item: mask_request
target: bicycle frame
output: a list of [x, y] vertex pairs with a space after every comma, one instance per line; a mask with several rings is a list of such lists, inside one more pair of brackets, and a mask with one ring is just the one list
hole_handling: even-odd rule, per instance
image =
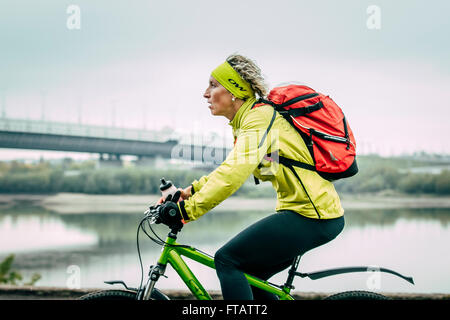
[[[214, 258], [192, 247], [180, 246], [176, 241], [176, 234], [169, 233], [156, 267], [158, 273], [154, 273], [155, 269], [150, 272], [150, 277], [147, 283], [143, 297], [144, 300], [148, 299], [159, 276], [164, 275], [167, 264], [171, 265], [192, 293], [198, 300], [212, 300], [212, 298], [192, 272], [181, 256], [186, 257], [208, 267], [215, 269]], [[245, 275], [250, 285], [272, 293], [278, 296], [280, 300], [295, 300], [290, 294], [291, 287], [279, 287], [266, 281], [250, 275], [246, 274]]]
[[[192, 247], [181, 245], [176, 242], [176, 235], [179, 230], [171, 230], [166, 239], [163, 249], [156, 266], [151, 266], [149, 277], [146, 285], [143, 290], [138, 292], [138, 299], [149, 300], [154, 287], [160, 276], [163, 276], [167, 265], [171, 265], [195, 297], [200, 300], [212, 300], [212, 298], [195, 276], [183, 259], [182, 255], [208, 267], [215, 269], [215, 265], [213, 257]], [[295, 300], [289, 293], [294, 288], [292, 285], [295, 275], [303, 278], [307, 277], [313, 280], [335, 275], [346, 273], [375, 271], [389, 273], [405, 280], [414, 285], [414, 278], [404, 276], [397, 272], [386, 268], [376, 268], [368, 266], [348, 267], [331, 269], [307, 273], [296, 272], [300, 259], [299, 255], [293, 262], [288, 274], [288, 278], [283, 286], [279, 286], [248, 274], [245, 274], [249, 284], [254, 287], [261, 289], [278, 296], [280, 300]]]
[[[212, 300], [212, 298], [199, 281], [182, 258], [184, 256], [210, 268], [215, 269], [215, 265], [213, 257], [194, 248], [186, 245], [181, 245], [176, 242], [177, 234], [183, 226], [171, 228], [165, 241], [150, 238], [159, 244], [163, 244], [163, 249], [156, 265], [150, 267], [149, 277], [146, 284], [143, 288], [135, 289], [138, 300], [149, 300], [154, 288], [154, 287], [160, 276], [164, 276], [167, 265], [171, 265], [195, 297], [200, 300]], [[293, 281], [296, 276], [303, 278], [307, 277], [313, 280], [340, 274], [356, 272], [366, 272], [373, 271], [389, 273], [405, 280], [414, 285], [414, 278], [405, 276], [395, 271], [386, 268], [366, 266], [348, 267], [338, 268], [306, 273], [297, 272], [297, 268], [301, 257], [299, 254], [293, 261], [291, 267], [288, 272], [288, 277], [286, 281], [283, 285], [277, 285], [248, 274], [244, 274], [249, 284], [252, 286], [276, 295], [281, 300], [294, 300], [290, 293], [293, 288], [294, 290]], [[145, 213], [147, 217], [155, 217], [151, 215], [156, 213], [156, 207], [151, 207]], [[121, 281], [110, 281], [109, 284], [120, 283], [125, 284]], [[145, 219], [141, 221], [140, 226]]]

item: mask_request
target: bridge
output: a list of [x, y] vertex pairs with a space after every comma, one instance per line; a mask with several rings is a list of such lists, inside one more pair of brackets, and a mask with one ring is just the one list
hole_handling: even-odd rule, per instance
[[74, 152], [91, 153], [97, 153], [103, 161], [105, 154], [108, 159], [120, 160], [121, 155], [129, 155], [136, 156], [140, 159], [159, 157], [169, 159], [175, 159], [189, 161], [194, 161], [206, 164], [218, 165], [222, 162], [230, 150], [226, 148], [202, 143], [202, 139], [192, 137], [191, 141], [200, 141], [196, 144], [183, 142], [179, 135], [173, 132], [156, 131], [86, 125], [82, 125], [74, 123], [64, 123], [36, 120], [29, 120], [0, 118], [0, 148], [7, 148]]

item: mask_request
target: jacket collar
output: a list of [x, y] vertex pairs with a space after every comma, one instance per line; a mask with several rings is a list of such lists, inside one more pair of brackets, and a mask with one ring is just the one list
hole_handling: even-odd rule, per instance
[[237, 112], [234, 117], [229, 123], [230, 127], [231, 125], [233, 129], [239, 129], [241, 125], [241, 121], [243, 117], [243, 115], [247, 113], [248, 110], [250, 110], [256, 100], [256, 98], [254, 97], [250, 97], [244, 102]]

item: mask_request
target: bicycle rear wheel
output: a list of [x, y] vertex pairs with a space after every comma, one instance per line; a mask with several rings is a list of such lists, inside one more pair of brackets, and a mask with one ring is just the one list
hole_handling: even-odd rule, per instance
[[343, 292], [335, 294], [325, 298], [325, 300], [390, 300], [389, 298], [383, 295], [377, 293], [366, 291], [346, 291], [348, 292]]
[[[134, 291], [124, 290], [103, 290], [84, 295], [79, 298], [81, 300], [93, 300], [97, 301], [104, 300], [136, 300], [138, 294]], [[170, 300], [167, 296], [157, 289], [155, 287], [151, 295], [151, 300]]]

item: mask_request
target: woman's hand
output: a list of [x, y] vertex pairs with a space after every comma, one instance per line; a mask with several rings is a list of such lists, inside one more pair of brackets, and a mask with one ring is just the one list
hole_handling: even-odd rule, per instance
[[192, 192], [192, 187], [191, 185], [186, 188], [184, 189], [177, 189], [181, 191], [180, 200], [180, 201], [182, 200], [186, 200], [192, 196], [191, 190]]
[[[181, 192], [180, 197], [178, 201], [179, 202], [183, 200], [185, 200], [191, 197], [192, 193], [191, 195], [192, 186], [190, 186], [184, 189], [180, 188], [176, 189], [179, 190]], [[158, 206], [159, 205], [163, 203], [164, 203], [165, 199], [166, 198], [162, 197], [157, 201]]]

